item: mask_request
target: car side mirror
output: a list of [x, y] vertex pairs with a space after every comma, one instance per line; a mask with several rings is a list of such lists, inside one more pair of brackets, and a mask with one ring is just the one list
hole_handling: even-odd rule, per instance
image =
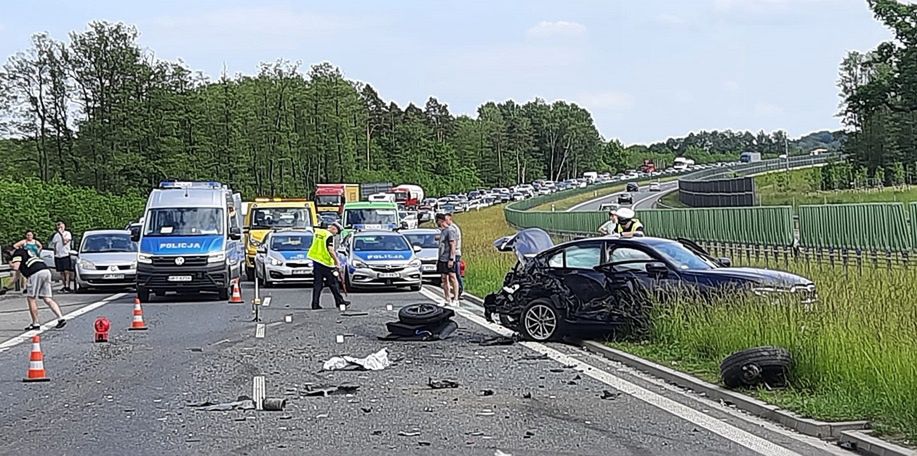
[[242, 230], [238, 227], [231, 227], [229, 233], [229, 238], [233, 240], [240, 240], [242, 237]]
[[129, 229], [130, 233], [130, 237], [133, 242], [139, 242], [140, 238], [140, 227], [138, 226], [134, 226]]
[[412, 248], [415, 253], [418, 253], [422, 251], [422, 247], [418, 245], [413, 245]]
[[728, 257], [722, 257], [717, 259], [717, 262], [720, 266], [725, 267], [731, 267], [731, 259]]
[[664, 276], [668, 274], [669, 270], [667, 266], [663, 263], [659, 262], [651, 262], [646, 264], [646, 271], [650, 274], [656, 276]]

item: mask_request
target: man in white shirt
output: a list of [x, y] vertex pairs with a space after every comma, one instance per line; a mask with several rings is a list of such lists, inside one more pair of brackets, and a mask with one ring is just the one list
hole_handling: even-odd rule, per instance
[[51, 240], [50, 245], [54, 252], [55, 264], [55, 269], [61, 274], [63, 285], [61, 292], [68, 293], [73, 291], [70, 286], [74, 279], [74, 267], [72, 259], [70, 255], [72, 238], [72, 234], [66, 230], [66, 225], [61, 220], [57, 224], [57, 229]]

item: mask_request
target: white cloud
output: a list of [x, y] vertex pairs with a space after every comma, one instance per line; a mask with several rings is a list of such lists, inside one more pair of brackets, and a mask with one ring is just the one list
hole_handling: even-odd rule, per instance
[[542, 21], [527, 30], [526, 37], [534, 39], [557, 38], [576, 38], [584, 36], [587, 30], [585, 26], [576, 22], [559, 20], [557, 21]]
[[760, 116], [773, 117], [779, 116], [784, 114], [784, 109], [777, 105], [771, 103], [765, 102], [759, 102], [755, 104], [754, 109], [755, 114]]
[[624, 92], [612, 90], [599, 91], [583, 93], [576, 97], [577, 103], [591, 110], [605, 110], [622, 111], [631, 109], [635, 104], [635, 100], [633, 96]]
[[657, 22], [663, 25], [676, 26], [683, 25], [688, 22], [682, 17], [677, 15], [671, 14], [661, 14], [656, 17], [656, 22]]

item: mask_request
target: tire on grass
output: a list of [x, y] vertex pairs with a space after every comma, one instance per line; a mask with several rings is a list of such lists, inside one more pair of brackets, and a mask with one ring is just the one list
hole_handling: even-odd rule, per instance
[[746, 349], [734, 353], [725, 358], [720, 365], [720, 371], [723, 382], [728, 388], [752, 387], [764, 383], [771, 387], [786, 387], [793, 364], [791, 354], [785, 349], [777, 347], [764, 346]]

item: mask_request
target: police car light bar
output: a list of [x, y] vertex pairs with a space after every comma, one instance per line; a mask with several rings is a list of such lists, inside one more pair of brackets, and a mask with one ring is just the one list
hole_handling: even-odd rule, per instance
[[184, 189], [193, 188], [216, 189], [220, 189], [224, 187], [220, 182], [212, 181], [202, 181], [198, 182], [184, 181], [161, 181], [159, 185], [159, 189]]

